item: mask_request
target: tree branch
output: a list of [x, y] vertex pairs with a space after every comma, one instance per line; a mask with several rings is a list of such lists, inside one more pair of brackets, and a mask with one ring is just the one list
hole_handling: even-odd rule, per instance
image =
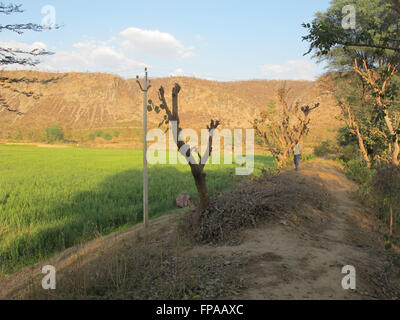
[[2, 13], [8, 15], [12, 14], [13, 13], [22, 13], [25, 12], [21, 9], [22, 5], [18, 5], [10, 4], [6, 5], [2, 3], [0, 3], [0, 13]]

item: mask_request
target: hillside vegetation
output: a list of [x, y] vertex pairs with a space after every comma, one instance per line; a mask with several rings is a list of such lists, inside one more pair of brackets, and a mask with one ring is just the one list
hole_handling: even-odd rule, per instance
[[[24, 115], [0, 111], [0, 139], [31, 141], [43, 140], [45, 129], [52, 125], [58, 125], [63, 129], [66, 139], [82, 142], [89, 140], [89, 135], [99, 128], [111, 133], [116, 129], [121, 129], [121, 136], [115, 140], [119, 143], [133, 140], [139, 143], [142, 118], [142, 95], [134, 79], [125, 80], [114, 75], [106, 74], [72, 73], [56, 74], [28, 71], [1, 71], [2, 75], [17, 78], [36, 78], [40, 80], [56, 78], [55, 82], [45, 83], [37, 82], [27, 84], [23, 82], [16, 84], [21, 89], [33, 91], [42, 96], [38, 99], [29, 98], [0, 89], [0, 94]], [[149, 93], [149, 99], [158, 102], [157, 90], [162, 84], [169, 94], [174, 83], [178, 82], [182, 88], [180, 96], [180, 117], [185, 127], [197, 130], [204, 128], [210, 118], [220, 119], [222, 128], [251, 128], [251, 122], [260, 112], [271, 108], [277, 101], [277, 91], [285, 82], [260, 80], [237, 82], [218, 82], [182, 77], [180, 78], [164, 78], [152, 80], [152, 88]], [[321, 86], [321, 82], [299, 81], [286, 81], [286, 87], [290, 89], [290, 101], [299, 100], [303, 103], [321, 102], [321, 108], [312, 115], [311, 132], [308, 141], [314, 144], [334, 136], [340, 123], [336, 118], [340, 111], [332, 94]], [[150, 127], [157, 128], [159, 121], [158, 116], [149, 114]]]

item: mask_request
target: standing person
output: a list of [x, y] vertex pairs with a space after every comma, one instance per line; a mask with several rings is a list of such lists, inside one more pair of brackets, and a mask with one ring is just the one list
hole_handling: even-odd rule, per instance
[[296, 168], [296, 172], [297, 171], [299, 170], [300, 160], [302, 149], [301, 144], [300, 146], [299, 140], [296, 139], [295, 142], [296, 144], [294, 148], [294, 160]]

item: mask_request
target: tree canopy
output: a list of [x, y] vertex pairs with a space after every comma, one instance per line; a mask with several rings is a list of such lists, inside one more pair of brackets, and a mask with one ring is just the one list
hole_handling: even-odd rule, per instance
[[[369, 67], [378, 64], [385, 64], [390, 63], [395, 64], [400, 62], [400, 31], [399, 27], [400, 19], [400, 0], [333, 0], [330, 7], [324, 12], [317, 12], [314, 20], [310, 23], [304, 23], [303, 27], [307, 29], [308, 34], [302, 39], [310, 44], [309, 50], [306, 54], [312, 53], [321, 60], [327, 60], [330, 68], [336, 70], [343, 70], [348, 71], [354, 68], [354, 59], [366, 60]], [[345, 7], [350, 5], [355, 7], [356, 21], [355, 28], [344, 28], [342, 23], [346, 17]]]

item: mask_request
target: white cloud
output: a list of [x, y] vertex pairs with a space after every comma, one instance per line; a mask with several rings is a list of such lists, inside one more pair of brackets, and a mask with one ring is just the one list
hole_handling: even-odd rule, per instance
[[[38, 49], [36, 48], [54, 51], [55, 55], [40, 57], [41, 63], [35, 67], [13, 65], [4, 67], [7, 69], [31, 69], [44, 71], [61, 72], [95, 72], [116, 73], [128, 77], [136, 74], [142, 71], [144, 67], [151, 67], [137, 57], [144, 55], [148, 62], [152, 56], [162, 57], [168, 59], [181, 59], [193, 56], [194, 47], [187, 47], [180, 41], [170, 34], [156, 30], [144, 30], [132, 27], [124, 30], [117, 35], [112, 37], [108, 40], [100, 41], [89, 40], [88, 36], [82, 34], [82, 41], [74, 43], [70, 49], [59, 50], [55, 48], [49, 48], [44, 42], [35, 42], [31, 44], [13, 41], [5, 42], [0, 42], [1, 47], [15, 48], [27, 50]], [[177, 69], [171, 74], [179, 76], [186, 74], [182, 69]]]
[[[31, 69], [46, 71], [73, 72], [84, 72], [88, 71], [93, 72], [103, 72], [124, 74], [131, 73], [135, 70], [140, 70], [147, 66], [145, 63], [138, 61], [127, 56], [123, 53], [121, 49], [117, 49], [112, 46], [108, 45], [104, 42], [80, 42], [73, 45], [74, 50], [68, 51], [55, 51], [54, 55], [41, 57], [41, 64]], [[48, 49], [44, 43], [35, 43], [31, 45], [24, 43], [19, 43], [12, 41], [7, 43], [0, 42], [0, 46], [14, 48], [26, 49], [37, 48]], [[9, 66], [8, 69], [19, 69], [23, 67]], [[27, 69], [27, 66], [22, 68]]]
[[4, 48], [8, 48], [17, 49], [28, 51], [36, 49], [42, 49], [47, 50], [47, 45], [42, 42], [35, 42], [31, 44], [24, 43], [13, 41], [15, 40], [10, 40], [12, 41], [6, 42], [0, 41], [0, 46]]
[[77, 50], [69, 52], [65, 51], [58, 52], [53, 56], [49, 57], [45, 63], [63, 71], [85, 71], [117, 73], [123, 74], [130, 73], [134, 70], [142, 69], [147, 66], [146, 64], [126, 56], [121, 50], [105, 44], [98, 44], [91, 42], [86, 43], [77, 43], [72, 46]]
[[[31, 44], [21, 42], [17, 42], [13, 40], [12, 40], [8, 42], [0, 41], [0, 47], [2, 48], [13, 49], [23, 50], [21, 51], [29, 52], [36, 49], [44, 50], [48, 50], [47, 46], [45, 43], [41, 42], [35, 42]], [[25, 66], [23, 65], [16, 64], [14, 65], [6, 65], [2, 66], [2, 69], [9, 70], [15, 70], [34, 69], [34, 67]], [[17, 54], [19, 58], [32, 58], [32, 60], [40, 60], [39, 57], [34, 57], [27, 54]]]
[[179, 77], [186, 76], [186, 75], [183, 69], [179, 68], [177, 69], [173, 72], [168, 75], [171, 77]]
[[121, 45], [127, 50], [133, 52], [142, 52], [150, 55], [168, 58], [188, 58], [193, 56], [194, 47], [186, 47], [172, 35], [168, 33], [161, 32], [158, 30], [145, 30], [133, 27], [121, 31], [120, 35], [125, 38]]
[[192, 73], [193, 77], [206, 80], [212, 81], [216, 81], [216, 79], [206, 74], [204, 74], [200, 73], [194, 72]]
[[261, 73], [269, 79], [290, 80], [314, 80], [318, 75], [319, 70], [316, 65], [311, 62], [307, 60], [290, 60], [282, 64], [268, 64], [261, 66]]

